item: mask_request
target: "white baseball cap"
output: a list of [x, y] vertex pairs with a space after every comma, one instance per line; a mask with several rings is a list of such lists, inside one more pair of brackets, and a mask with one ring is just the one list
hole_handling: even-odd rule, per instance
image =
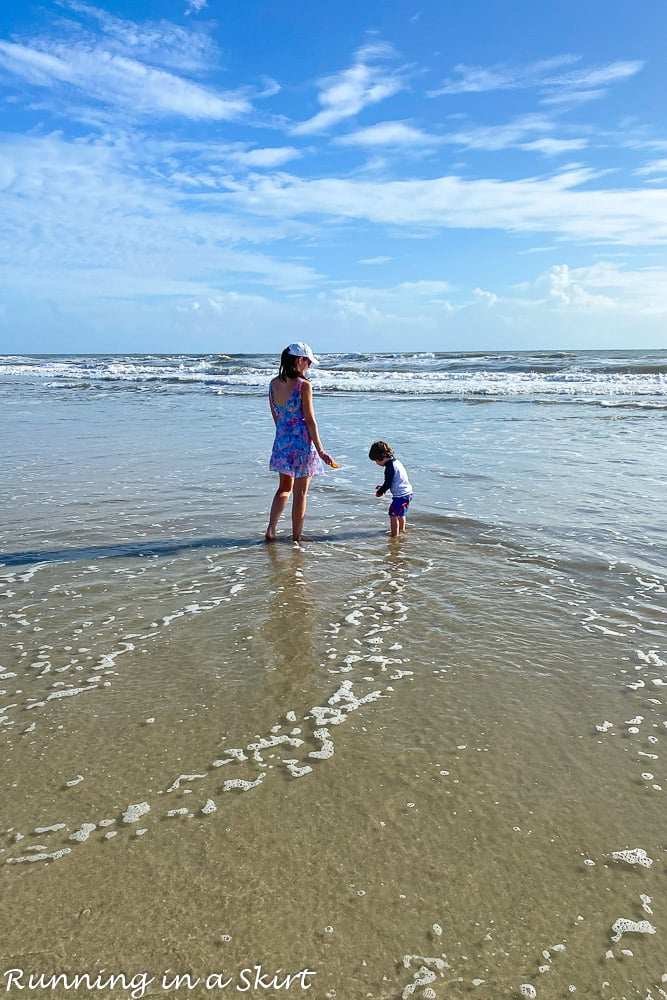
[[312, 364], [319, 364], [319, 360], [314, 355], [309, 345], [303, 342], [297, 342], [289, 345], [287, 349], [292, 356], [308, 358]]

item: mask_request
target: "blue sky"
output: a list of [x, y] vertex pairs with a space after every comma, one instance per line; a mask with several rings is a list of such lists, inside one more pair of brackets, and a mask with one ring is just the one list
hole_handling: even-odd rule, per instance
[[303, 0], [119, 0], [100, 5], [74, 0], [26, 2], [0, 12], [0, 353], [146, 351], [275, 352], [291, 340], [305, 339], [318, 351], [667, 348], [667, 60], [667, 4], [662, 0], [538, 3], [521, 0], [372, 0], [327, 4]]

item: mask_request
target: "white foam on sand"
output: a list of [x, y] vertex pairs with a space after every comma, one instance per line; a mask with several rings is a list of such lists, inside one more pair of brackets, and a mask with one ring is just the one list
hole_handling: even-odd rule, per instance
[[179, 788], [182, 782], [191, 782], [197, 780], [206, 778], [208, 774], [202, 773], [196, 774], [183, 774], [179, 775], [165, 791], [165, 794], [171, 793]]
[[263, 781], [266, 775], [265, 772], [260, 773], [255, 781], [250, 781], [242, 779], [229, 779], [223, 782], [223, 791], [229, 791], [237, 789], [244, 791], [249, 791], [250, 789], [258, 787]]
[[96, 829], [96, 824], [92, 823], [83, 823], [80, 829], [70, 834], [69, 839], [74, 841], [83, 842], [87, 840], [92, 832]]
[[307, 774], [312, 773], [313, 769], [310, 765], [299, 766], [299, 761], [295, 759], [285, 759], [283, 762], [290, 774], [295, 778], [302, 777]]
[[44, 707], [49, 702], [53, 700], [71, 697], [86, 693], [90, 693], [96, 689], [92, 687], [67, 688], [51, 693], [43, 700], [29, 703], [25, 706], [27, 710]]
[[625, 933], [630, 933], [651, 934], [656, 934], [656, 928], [646, 920], [635, 921], [621, 917], [614, 921], [612, 925], [613, 936], [610, 938], [614, 942], [619, 942]]
[[[403, 661], [378, 655], [383, 639], [378, 633], [395, 629], [399, 613], [407, 609], [397, 598], [405, 581], [382, 570], [374, 584], [350, 595], [349, 625], [371, 617], [377, 621], [362, 638], [343, 629], [344, 613], [339, 622], [332, 623], [332, 633], [340, 638], [345, 635], [349, 644], [341, 653], [345, 658], [349, 674], [330, 695], [325, 704], [313, 706], [300, 716], [292, 708], [284, 716], [292, 728], [290, 735], [282, 732], [283, 722], [268, 727], [270, 735], [259, 735], [245, 747], [224, 748], [223, 757], [202, 764], [177, 776], [166, 789], [167, 794], [193, 795], [193, 788], [182, 788], [184, 784], [214, 780], [217, 768], [227, 765], [245, 772], [223, 782], [221, 792], [245, 792], [260, 788], [267, 776], [287, 772], [293, 779], [314, 774], [314, 760], [323, 763], [336, 752], [330, 730], [345, 723], [352, 714], [383, 697], [394, 697], [394, 687], [377, 685], [375, 674], [381, 674]], [[205, 819], [220, 810], [212, 796], [206, 794], [199, 804], [189, 808], [179, 805], [170, 810], [163, 809], [161, 815]], [[145, 800], [128, 805], [122, 815], [122, 824], [133, 825], [150, 812], [152, 824], [159, 819], [148, 796]], [[215, 608], [224, 598], [214, 598], [196, 605], [189, 604], [179, 612], [164, 618], [163, 623], [168, 624], [181, 614], [198, 613]], [[98, 824], [84, 822], [71, 836], [72, 844], [78, 844], [92, 836], [97, 827], [103, 827], [114, 820], [99, 819]], [[111, 668], [120, 655], [135, 648], [131, 642], [125, 641], [99, 660], [99, 668]], [[61, 698], [101, 688], [97, 685], [78, 689], [66, 688], [51, 694]], [[267, 765], [266, 757], [273, 762], [276, 755], [269, 751], [288, 746], [294, 753]], [[122, 832], [116, 830], [103, 833], [100, 829], [100, 840], [108, 840]], [[69, 847], [48, 856], [50, 860], [61, 857], [73, 849]], [[410, 675], [408, 671], [395, 671], [394, 680]], [[48, 830], [55, 833], [66, 824], [54, 824]], [[46, 699], [33, 704], [33, 708], [46, 704]], [[40, 857], [41, 852], [29, 855], [31, 859]], [[313, 749], [312, 740], [319, 742], [320, 746]], [[141, 834], [150, 828], [147, 824], [142, 827]], [[330, 648], [329, 652], [338, 655], [338, 650]], [[233, 808], [230, 799], [225, 808]]]
[[149, 812], [151, 808], [148, 802], [144, 801], [139, 803], [131, 804], [128, 806], [122, 817], [124, 823], [129, 824], [136, 823], [144, 815]]
[[14, 863], [37, 862], [55, 860], [70, 854], [71, 854], [72, 848], [63, 848], [52, 853], [41, 853], [7, 859], [6, 863]]
[[[413, 954], [405, 954], [402, 961], [404, 969], [411, 969], [416, 963], [418, 967], [412, 974], [412, 981], [405, 986], [401, 994], [402, 1000], [406, 1000], [414, 994], [417, 989], [424, 988], [421, 996], [438, 996], [430, 985], [437, 980], [438, 976], [443, 977], [445, 971], [449, 966], [444, 955], [440, 957], [429, 957]], [[430, 989], [430, 994], [426, 993]]]
[[629, 849], [611, 852], [611, 856], [613, 860], [620, 861], [633, 865], [639, 865], [646, 868], [650, 868], [653, 864], [653, 860], [648, 857], [646, 851], [641, 848]]

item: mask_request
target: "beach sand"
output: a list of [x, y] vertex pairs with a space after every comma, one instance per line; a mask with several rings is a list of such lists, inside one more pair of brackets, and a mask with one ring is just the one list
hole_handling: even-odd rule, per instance
[[[199, 988], [174, 995], [207, 995], [206, 979], [224, 970], [230, 990], [245, 985], [242, 969], [312, 971], [310, 995], [398, 997], [422, 966], [437, 974], [431, 988], [461, 996], [481, 979], [496, 996], [513, 996], [523, 982], [540, 984], [540, 995], [557, 996], [571, 984], [585, 995], [629, 996], [660, 984], [666, 955], [651, 932], [627, 933], [615, 944], [613, 925], [620, 918], [664, 928], [664, 795], [655, 787], [665, 779], [651, 757], [664, 737], [664, 706], [658, 697], [666, 663], [627, 634], [627, 617], [606, 610], [606, 635], [587, 627], [584, 594], [575, 599], [570, 581], [515, 560], [508, 579], [507, 553], [485, 554], [474, 591], [476, 546], [434, 537], [417, 523], [400, 543], [371, 538], [361, 559], [343, 543], [316, 541], [302, 551], [280, 542], [232, 553], [187, 553], [167, 567], [158, 557], [135, 569], [111, 558], [96, 567], [44, 565], [6, 581], [23, 621], [23, 651], [40, 628], [36, 648], [18, 660], [22, 688], [5, 741], [5, 814], [13, 823], [3, 836], [3, 962], [8, 970], [150, 972], [152, 997], [165, 969], [202, 979]], [[647, 861], [614, 860], [612, 852], [641, 847]], [[564, 615], [558, 592], [567, 590], [573, 608]], [[435, 559], [436, 540], [449, 558]], [[290, 992], [306, 992], [297, 978]], [[347, 571], [331, 573], [333, 559]]]

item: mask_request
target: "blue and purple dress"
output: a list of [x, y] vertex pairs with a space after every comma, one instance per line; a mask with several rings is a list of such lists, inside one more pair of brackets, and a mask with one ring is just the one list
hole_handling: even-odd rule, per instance
[[286, 474], [295, 478], [307, 477], [323, 474], [323, 466], [312, 441], [305, 421], [301, 396], [302, 379], [298, 379], [294, 389], [283, 406], [279, 406], [274, 399], [272, 382], [269, 387], [269, 397], [271, 409], [276, 419], [276, 433], [269, 466], [271, 471]]

